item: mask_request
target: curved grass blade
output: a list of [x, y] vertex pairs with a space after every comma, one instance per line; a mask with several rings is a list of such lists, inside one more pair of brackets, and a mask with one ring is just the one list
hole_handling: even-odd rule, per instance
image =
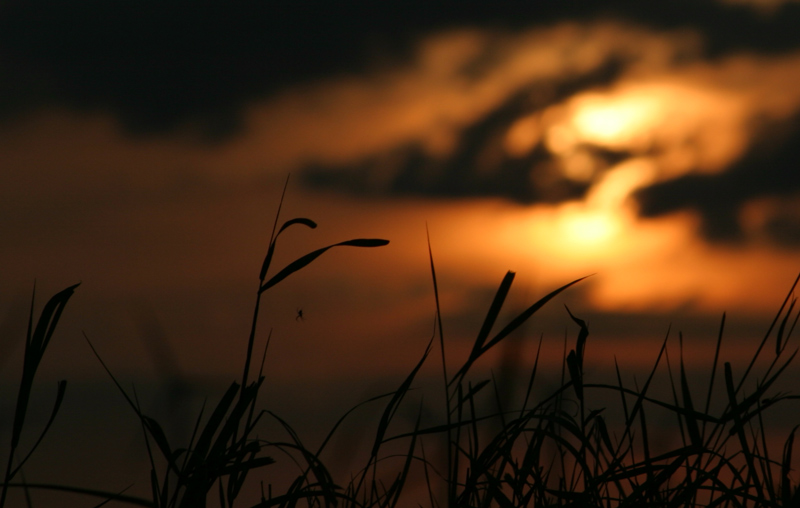
[[434, 294], [434, 298], [436, 309], [434, 325], [434, 330], [432, 340], [436, 335], [436, 330], [438, 326], [438, 331], [442, 366], [443, 384], [445, 404], [447, 428], [447, 442], [446, 446], [447, 466], [447, 489], [449, 498], [453, 499], [455, 495], [454, 488], [454, 483], [450, 476], [452, 472], [453, 454], [458, 452], [452, 451], [452, 437], [450, 428], [451, 420], [451, 404], [448, 379], [446, 353], [444, 338], [442, 316], [437, 279], [428, 226], [426, 222], [426, 237]]
[[546, 295], [520, 314], [505, 327], [487, 344], [481, 349], [481, 354], [485, 353], [515, 330], [553, 298], [568, 288], [590, 276], [582, 277], [562, 286]]
[[59, 410], [64, 398], [67, 382], [65, 379], [58, 382], [56, 400], [50, 416], [46, 424], [39, 437], [26, 456], [20, 461], [15, 469], [11, 472], [10, 477], [14, 477], [16, 475], [38, 447], [49, 430]]
[[791, 298], [795, 289], [800, 281], [800, 273], [799, 273], [792, 285], [775, 317], [771, 323], [765, 335], [744, 372], [736, 388], [735, 393], [738, 394], [745, 382], [750, 372], [755, 365], [756, 362], [771, 333]]
[[[269, 245], [270, 250], [274, 250], [274, 242], [276, 235], [277, 226], [280, 216], [280, 214], [284, 200], [290, 177], [290, 173], [287, 175], [279, 202], [270, 236]], [[265, 258], [260, 275], [260, 281], [263, 283], [270, 262]], [[268, 256], [271, 261], [271, 257], [268, 249]]]
[[84, 495], [122, 502], [133, 505], [151, 508], [155, 508], [153, 502], [143, 498], [98, 490], [86, 488], [67, 486], [55, 484], [31, 483], [13, 483], [6, 485], [9, 487], [16, 487], [58, 491]]
[[[721, 348], [722, 339], [725, 325], [726, 313], [723, 312], [722, 316], [716, 344], [715, 351], [709, 382], [709, 387], [707, 393], [704, 413], [709, 414], [710, 406], [714, 385]], [[703, 425], [703, 433], [705, 430], [706, 422], [704, 420]]]
[[[7, 494], [8, 484], [13, 477], [12, 470], [13, 461], [18, 447], [27, 412], [34, 380], [36, 372], [65, 306], [79, 284], [75, 284], [61, 291], [52, 297], [45, 305], [41, 313], [35, 329], [33, 329], [33, 321], [35, 286], [32, 298], [29, 316], [23, 360], [22, 374], [13, 418], [11, 442], [3, 482], [3, 487], [0, 493], [0, 508], [4, 507]], [[55, 411], [58, 411], [66, 384], [60, 382]], [[44, 432], [46, 433], [56, 413], [54, 413]], [[42, 435], [34, 447], [41, 441]]]
[[[316, 494], [322, 496], [326, 502], [326, 506], [331, 506], [336, 504], [338, 494], [335, 490], [341, 488], [334, 481], [327, 469], [317, 455], [308, 450], [302, 443], [296, 431], [285, 421], [271, 411], [267, 411], [271, 416], [277, 420], [286, 431], [292, 439], [293, 443], [283, 443], [279, 445], [285, 447], [294, 449], [301, 453], [308, 466], [304, 473], [296, 479], [287, 492], [286, 496], [297, 496], [294, 491], [300, 492], [301, 487], [307, 480], [309, 473], [313, 473], [316, 479], [316, 483], [312, 485], [322, 489]], [[276, 442], [272, 445], [278, 445]]]
[[473, 386], [470, 383], [466, 394], [459, 395], [458, 400], [457, 406], [451, 409], [451, 412], [454, 411], [465, 402], [469, 400], [473, 400], [474, 396], [486, 386], [491, 380], [486, 379]]
[[[759, 384], [755, 392], [744, 399], [736, 408], [736, 415], [733, 412], [723, 415], [722, 421], [728, 421], [733, 417], [739, 415], [742, 424], [753, 417], [757, 411], [748, 413], [751, 407], [756, 404], [776, 380], [780, 377], [783, 372], [791, 363], [800, 350], [796, 349], [778, 370], [762, 383]], [[731, 429], [730, 436], [739, 428], [738, 424]]]
[[260, 287], [259, 294], [280, 282], [293, 273], [305, 267], [329, 249], [340, 246], [365, 247], [378, 247], [387, 245], [390, 241], [382, 239], [356, 239], [342, 242], [341, 242], [316, 250], [299, 258], [288, 265]]
[[538, 369], [539, 361], [541, 353], [541, 349], [543, 340], [543, 334], [541, 334], [540, 337], [534, 362], [529, 379], [526, 391], [525, 396], [520, 412], [521, 416], [527, 410], [527, 406], [531, 396]]
[[575, 350], [578, 362], [578, 365], [582, 371], [586, 340], [589, 334], [588, 328], [585, 321], [574, 316], [565, 304], [565, 307], [570, 317], [580, 328]]
[[153, 438], [162, 454], [165, 459], [168, 463], [168, 468], [173, 470], [176, 474], [180, 474], [175, 461], [176, 456], [169, 445], [167, 437], [159, 423], [154, 419], [145, 415], [142, 415], [143, 422], [147, 430]]
[[781, 467], [781, 498], [785, 506], [791, 506], [792, 497], [791, 482], [789, 474], [792, 469], [792, 458], [795, 433], [800, 425], [796, 425], [790, 433], [784, 445]]
[[583, 402], [583, 391], [582, 374], [578, 357], [574, 349], [569, 354], [566, 359], [568, 370], [573, 386], [574, 390], [579, 401]]
[[357, 404], [348, 410], [344, 415], [340, 417], [328, 433], [326, 437], [318, 449], [316, 455], [320, 456], [323, 450], [330, 441], [338, 428], [349, 415], [357, 409], [366, 404], [394, 395], [397, 392], [391, 392], [383, 394], [368, 399]]
[[397, 506], [404, 486], [409, 474], [412, 461], [415, 457], [414, 452], [416, 447], [417, 433], [415, 433], [419, 430], [422, 413], [422, 408], [421, 405], [415, 425], [414, 431], [402, 471], [399, 476], [389, 490], [389, 494], [387, 497], [386, 506], [393, 508]]
[[428, 345], [424, 354], [418, 363], [396, 391], [384, 410], [380, 420], [374, 444], [371, 453], [371, 460], [377, 459], [377, 454], [380, 447], [383, 442], [389, 424], [398, 408], [400, 403], [410, 388], [413, 381], [432, 349], [432, 339]]
[[[218, 457], [221, 462], [227, 451], [227, 444], [235, 434], [251, 402], [255, 397], [260, 387], [261, 382], [255, 382], [249, 385], [230, 412], [225, 423], [219, 431], [216, 439], [209, 452], [209, 460], [217, 460]], [[260, 381], [264, 381], [262, 377]]]
[[484, 344], [495, 323], [515, 277], [514, 271], [508, 271], [504, 277], [498, 289], [482, 325], [471, 352], [466, 362], [453, 377], [448, 384], [451, 385], [457, 380], [461, 380], [474, 362], [481, 355]]
[[[104, 506], [113, 500], [115, 500], [111, 498], [108, 498], [96, 505], [95, 506], [94, 508], [100, 508]], [[132, 484], [127, 487], [118, 492], [117, 491], [117, 496], [121, 495], [128, 490], [134, 485]]]
[[702, 445], [702, 441], [697, 420], [694, 416], [694, 408], [689, 387], [685, 370], [683, 355], [683, 345], [682, 334], [679, 335], [680, 353], [680, 375], [681, 389], [684, 407], [688, 412], [684, 414], [684, 418], [687, 429], [692, 445], [698, 447]]
[[34, 377], [46, 348], [50, 341], [65, 306], [79, 284], [75, 284], [54, 295], [45, 305], [35, 328], [32, 333], [30, 327], [32, 319], [33, 309], [32, 305], [29, 324], [28, 337], [25, 348], [22, 378], [18, 395], [14, 418], [12, 434], [12, 449], [17, 449], [28, 406]]
[[741, 449], [748, 467], [748, 479], [754, 483], [759, 494], [762, 495], [762, 489], [756, 473], [753, 454], [750, 449], [744, 432], [743, 423], [740, 415], [743, 408], [736, 402], [736, 391], [734, 388], [732, 369], [730, 362], [725, 362], [724, 367], [724, 373], [726, 388], [734, 424], [732, 431], [735, 431], [739, 439]]
[[273, 257], [278, 236], [287, 228], [295, 224], [302, 224], [314, 230], [318, 225], [312, 220], [305, 218], [296, 218], [285, 222], [280, 229], [277, 234], [274, 234], [274, 238], [271, 239], [268, 250], [262, 265], [259, 276], [259, 280], [263, 282], [265, 278]]
[[158, 483], [157, 475], [155, 469], [151, 469], [150, 473], [151, 495], [154, 500], [157, 507], [163, 507], [163, 501], [162, 501]]
[[61, 315], [66, 304], [80, 283], [71, 286], [54, 295], [45, 305], [31, 339], [31, 345], [42, 354], [47, 346], [54, 332]]
[[220, 426], [225, 415], [233, 402], [239, 387], [238, 383], [232, 382], [215, 409], [212, 413], [202, 432], [192, 453], [192, 457], [187, 466], [187, 471], [194, 471], [206, 457], [211, 445], [212, 438]]
[[143, 414], [139, 407], [138, 402], [134, 402], [115, 377], [103, 360], [84, 332], [84, 337], [92, 351], [95, 355], [100, 363], [136, 414], [144, 427], [153, 438], [168, 463], [168, 467], [180, 476], [181, 473], [176, 464], [176, 460], [179, 455], [177, 451], [173, 452], [169, 445], [165, 434], [157, 421]]
[[[776, 339], [776, 356], [780, 355], [783, 348], [783, 339], [786, 328], [787, 323], [791, 315], [797, 300], [793, 298], [784, 318], [779, 326]], [[788, 343], [788, 336], [787, 341]]]
[[276, 235], [276, 239], [284, 230], [293, 225], [298, 224], [304, 225], [311, 229], [315, 229], [318, 225], [313, 220], [306, 218], [295, 218], [285, 222], [280, 229]]
[[594, 421], [595, 427], [603, 443], [606, 447], [609, 452], [613, 454], [615, 451], [612, 443], [610, 437], [605, 420], [601, 414], [596, 414]]

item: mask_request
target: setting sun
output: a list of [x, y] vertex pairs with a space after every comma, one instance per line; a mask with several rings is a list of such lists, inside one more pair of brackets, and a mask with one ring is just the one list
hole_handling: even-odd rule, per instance
[[633, 145], [641, 145], [648, 136], [653, 124], [659, 120], [659, 110], [662, 105], [657, 97], [647, 96], [639, 96], [631, 94], [607, 97], [589, 94], [575, 100], [572, 122], [578, 133], [579, 139], [605, 146], [614, 147], [625, 147]]
[[620, 226], [617, 218], [607, 211], [599, 211], [572, 209], [564, 212], [560, 221], [560, 225], [568, 242], [577, 246], [592, 247], [602, 246], [603, 243], [612, 241]]
[[[0, 332], [0, 461], [8, 466], [0, 487], [0, 508], [137, 504], [165, 508], [295, 505], [461, 507], [721, 505], [800, 506], [797, 452], [791, 464], [778, 464], [795, 435], [797, 411], [775, 411], [762, 388], [778, 370], [796, 387], [797, 366], [777, 367], [797, 346], [798, 307], [789, 296], [768, 345], [758, 346], [800, 267], [800, 2], [793, 0], [699, 0], [695, 2], [511, 2], [299, 2], [93, 2], [0, 2]], [[721, 346], [716, 346], [723, 312], [729, 319]], [[39, 393], [57, 382], [56, 403]], [[768, 373], [749, 363], [757, 348]], [[652, 384], [646, 381], [655, 358], [661, 358]], [[604, 408], [606, 397], [628, 408]], [[762, 453], [777, 438], [776, 454]]]

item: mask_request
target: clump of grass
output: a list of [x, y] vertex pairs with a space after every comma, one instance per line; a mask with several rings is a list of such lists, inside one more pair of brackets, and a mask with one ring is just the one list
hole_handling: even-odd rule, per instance
[[[391, 507], [425, 503], [431, 507], [608, 506], [799, 506], [800, 492], [790, 477], [796, 427], [788, 434], [781, 454], [769, 449], [766, 413], [798, 397], [770, 391], [795, 358], [797, 350], [789, 351], [789, 341], [799, 317], [792, 297], [798, 277], [748, 365], [737, 379], [730, 363], [720, 364], [725, 318], [721, 322], [704, 402], [689, 386], [680, 335], [677, 369], [672, 369], [667, 346], [671, 335], [669, 331], [642, 387], [625, 385], [618, 364], [615, 368], [616, 383], [592, 383], [584, 369], [590, 328], [567, 308], [565, 312], [578, 329], [574, 346], [563, 354], [561, 384], [540, 396], [539, 349], [519, 406], [505, 408], [496, 379], [474, 378], [475, 365], [559, 294], [584, 279], [577, 279], [546, 294], [493, 333], [516, 274], [509, 271], [500, 284], [466, 360], [456, 370], [449, 366], [433, 256], [428, 247], [436, 307], [434, 332], [419, 361], [395, 390], [368, 400], [344, 413], [318, 447], [309, 448], [290, 424], [269, 410], [258, 410], [258, 394], [264, 383], [263, 366], [269, 343], [268, 337], [257, 376], [251, 376], [261, 295], [335, 246], [376, 247], [389, 243], [379, 239], [357, 239], [330, 245], [306, 254], [268, 277], [280, 233], [293, 226], [317, 227], [313, 221], [302, 217], [287, 221], [278, 229], [280, 205], [257, 286], [251, 330], [248, 338], [241, 382], [232, 382], [207, 418], [201, 409], [188, 444], [175, 449], [157, 421], [144, 413], [135, 394], [125, 392], [92, 345], [92, 349], [140, 421], [151, 466], [151, 495], [148, 499], [76, 487], [12, 483], [28, 455], [14, 467], [13, 463], [36, 368], [74, 285], [58, 294], [48, 303], [33, 334], [29, 330], [11, 448], [0, 507], [8, 487], [54, 488], [134, 505], [157, 507], [201, 507], [215, 497], [221, 507], [233, 507], [247, 479], [262, 482], [262, 497], [254, 507], [292, 507], [301, 503], [314, 507]], [[365, 463], [340, 485], [325, 463], [327, 446], [344, 421], [362, 404], [385, 403]], [[441, 358], [443, 415], [439, 422], [423, 423], [421, 409], [412, 427], [396, 432], [398, 410], [404, 405], [422, 367], [436, 348]], [[652, 426], [647, 424], [654, 411], [666, 412], [674, 421], [681, 443], [666, 451], [656, 451]], [[299, 473], [284, 491], [272, 493], [269, 467], [276, 463], [274, 451], [296, 464]], [[255, 429], [266, 417], [276, 420], [287, 437], [266, 440], [256, 437]], [[651, 391], [657, 371], [667, 370], [671, 398], [663, 399]], [[774, 354], [765, 369], [756, 376], [758, 360], [767, 354], [769, 339], [775, 340]], [[619, 400], [618, 408], [593, 407], [591, 402], [609, 394]], [[423, 500], [409, 498], [409, 485], [421, 483], [426, 496]], [[622, 425], [610, 428], [606, 417], [615, 408]], [[46, 428], [52, 423], [65, 391], [61, 382], [54, 412]], [[712, 399], [722, 398], [726, 405], [713, 409]]]
[[38, 368], [53, 335], [61, 315], [66, 304], [79, 284], [75, 284], [54, 295], [46, 304], [41, 313], [35, 328], [33, 326], [33, 318], [35, 305], [35, 288], [33, 294], [27, 329], [24, 351], [22, 375], [18, 391], [6, 469], [3, 479], [3, 486], [0, 492], [0, 508], [4, 506], [11, 481], [21, 472], [24, 465], [41, 443], [54, 421], [59, 410], [65, 394], [67, 383], [65, 379], [58, 382], [56, 400], [49, 419], [35, 443], [24, 457], [14, 465], [15, 460], [24, 426], [34, 381]]
[[[799, 276], [742, 376], [735, 382], [731, 364], [725, 361], [723, 395], [729, 404], [716, 414], [711, 408], [720, 357], [725, 317], [721, 324], [703, 409], [695, 408], [683, 358], [681, 334], [678, 376], [674, 376], [667, 355], [668, 332], [643, 387], [626, 387], [616, 366], [617, 385], [589, 383], [583, 369], [589, 330], [585, 322], [565, 309], [579, 329], [574, 348], [565, 355], [561, 386], [540, 400], [533, 401], [539, 361], [538, 353], [520, 408], [502, 408], [495, 379], [468, 380], [468, 371], [483, 354], [501, 342], [556, 295], [583, 279], [578, 279], [547, 294], [509, 322], [489, 340], [514, 278], [514, 272], [508, 272], [500, 285], [466, 361], [452, 376], [448, 376], [441, 319], [437, 327], [442, 354], [442, 367], [446, 399], [446, 418], [441, 424], [384, 438], [388, 421], [382, 418], [369, 465], [377, 464], [377, 446], [397, 438], [410, 441], [402, 472], [384, 491], [376, 489], [349, 506], [393, 506], [396, 502], [395, 492], [404, 485], [412, 457], [422, 462], [427, 480], [431, 469], [446, 488], [445, 496], [438, 496], [429, 485], [430, 506], [637, 506], [798, 506], [800, 493], [789, 477], [796, 426], [787, 436], [782, 455], [772, 458], [767, 442], [766, 411], [798, 396], [779, 393], [767, 396], [769, 390], [794, 359], [798, 351], [787, 352], [788, 340], [798, 320], [792, 297]], [[680, 447], [655, 455], [647, 415], [654, 407], [673, 414], [681, 437]], [[603, 391], [619, 395], [624, 424], [610, 433], [604, 414], [607, 408], [592, 408], [587, 404]], [[755, 391], [745, 395], [743, 389], [779, 320], [774, 357], [756, 382]], [[436, 434], [445, 436], [446, 462], [437, 466], [429, 461], [422, 447], [416, 456], [416, 443]], [[652, 381], [666, 360], [673, 400], [662, 400], [650, 395]], [[481, 414], [477, 400], [480, 393], [497, 399], [496, 410]], [[419, 365], [394, 396], [404, 396]], [[500, 431], [485, 433], [488, 422], [501, 421]], [[435, 294], [438, 290], [431, 256]]]
[[[151, 466], [152, 507], [204, 507], [212, 487], [217, 486], [220, 506], [232, 506], [250, 473], [276, 461], [263, 453], [265, 443], [254, 437], [254, 432], [265, 411], [256, 412], [258, 394], [264, 382], [263, 368], [266, 346], [257, 377], [252, 381], [250, 374], [261, 296], [267, 290], [308, 265], [328, 250], [335, 247], [377, 247], [387, 245], [388, 241], [381, 239], [353, 239], [322, 247], [298, 258], [267, 279], [278, 239], [284, 231], [293, 226], [300, 225], [313, 229], [317, 227], [315, 222], [306, 218], [296, 218], [286, 221], [277, 229], [280, 212], [279, 206], [269, 243], [269, 247], [260, 271], [250, 335], [248, 340], [241, 384], [233, 381], [201, 428], [203, 411], [198, 415], [188, 447], [173, 449], [158, 421], [143, 414], [135, 396], [129, 396], [117, 381], [89, 341], [93, 351], [141, 422]], [[150, 440], [161, 454], [164, 471], [159, 475]]]

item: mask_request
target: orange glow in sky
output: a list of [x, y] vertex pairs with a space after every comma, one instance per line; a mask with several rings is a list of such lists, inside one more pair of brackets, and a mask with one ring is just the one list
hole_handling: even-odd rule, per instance
[[586, 212], [575, 211], [563, 213], [562, 222], [560, 228], [564, 231], [566, 240], [574, 244], [578, 247], [582, 246], [587, 247], [601, 247], [605, 244], [613, 242], [613, 238], [618, 226], [614, 218], [609, 214], [605, 214], [601, 212]]
[[652, 97], [635, 96], [628, 94], [611, 101], [599, 95], [585, 95], [576, 100], [575, 111], [572, 122], [578, 132], [578, 138], [591, 142], [612, 147], [619, 146], [628, 146], [634, 143], [635, 137], [649, 131], [662, 112], [659, 109], [660, 103]]
[[[508, 268], [535, 279], [532, 291], [543, 291], [588, 274], [597, 274], [585, 283], [588, 303], [599, 310], [668, 310], [687, 306], [714, 313], [724, 310], [772, 311], [800, 265], [798, 251], [770, 244], [757, 236], [772, 216], [791, 207], [792, 198], [756, 200], [740, 209], [740, 220], [750, 242], [741, 245], [709, 243], [700, 232], [700, 217], [689, 209], [652, 219], [640, 218], [633, 195], [637, 190], [691, 173], [719, 174], [746, 151], [761, 122], [787, 119], [800, 111], [800, 52], [765, 58], [743, 53], [707, 61], [699, 58], [700, 37], [688, 32], [658, 32], [619, 23], [566, 23], [513, 34], [474, 29], [450, 30], [419, 40], [408, 61], [355, 74], [333, 75], [281, 91], [247, 105], [242, 133], [216, 144], [197, 143], [191, 136], [191, 127], [160, 136], [129, 138], [107, 114], [44, 110], [0, 131], [0, 157], [14, 181], [0, 188], [3, 203], [25, 210], [59, 210], [52, 219], [14, 226], [7, 231], [8, 245], [0, 257], [6, 266], [19, 266], [19, 285], [44, 275], [42, 265], [62, 274], [85, 274], [106, 292], [125, 285], [154, 291], [165, 278], [153, 267], [164, 261], [175, 287], [204, 287], [227, 279], [248, 280], [247, 263], [257, 263], [277, 191], [287, 172], [298, 171], [312, 163], [348, 166], [413, 144], [436, 161], [452, 155], [464, 130], [533, 83], [544, 85], [535, 93], [547, 97], [547, 84], [597, 70], [612, 57], [631, 62], [613, 82], [591, 87], [522, 111], [497, 138], [497, 147], [480, 170], [491, 176], [494, 156], [520, 160], [538, 149], [552, 158], [554, 176], [586, 186], [585, 196], [562, 201], [512, 205], [490, 197], [471, 200], [383, 198], [382, 194], [365, 198], [308, 192], [292, 181], [297, 216], [328, 219], [328, 242], [359, 234], [390, 238], [392, 247], [370, 253], [394, 264], [358, 262], [382, 292], [405, 291], [418, 296], [385, 315], [373, 309], [374, 322], [407, 322], [429, 309], [424, 228], [428, 222], [439, 268], [453, 280], [480, 287], [494, 287]], [[443, 284], [442, 301], [457, 307], [467, 305], [460, 286], [450, 292]], [[626, 155], [607, 165], [596, 155], [601, 149]], [[375, 180], [391, 183], [395, 169], [389, 162]], [[345, 269], [334, 268], [329, 283], [337, 288]], [[530, 167], [530, 180], [539, 179], [541, 168]], [[55, 265], [48, 256], [57, 247], [61, 255]], [[36, 229], [51, 233], [29, 237]], [[93, 252], [103, 260], [88, 262]]]
[[[627, 387], [643, 381], [669, 329], [668, 354], [651, 386], [666, 393], [674, 373], [686, 374], [696, 406], [703, 403], [711, 364], [720, 352], [713, 405], [727, 405], [722, 372], [729, 361], [737, 381], [800, 270], [800, 0], [705, 0], [631, 8], [624, 2], [598, 2], [577, 15], [568, 2], [483, 2], [449, 11], [417, 2], [332, 2], [307, 10], [302, 2], [259, 2], [266, 8], [207, 6], [190, 9], [165, 3], [152, 13], [113, 2], [44, 9], [0, 0], [0, 389], [11, 395], [23, 373], [27, 319], [41, 315], [48, 297], [80, 281], [43, 359], [17, 458], [23, 457], [52, 410], [54, 380], [72, 383], [52, 432], [24, 469], [32, 485], [67, 485], [152, 496], [149, 449], [127, 445], [143, 436], [137, 413], [161, 417], [171, 445], [185, 451], [201, 406], [217, 399], [251, 360], [248, 382], [264, 374], [258, 429], [263, 451], [285, 461], [284, 431], [320, 453], [307, 455], [345, 486], [362, 451], [371, 471], [393, 476], [404, 461], [368, 455], [384, 403], [397, 415], [383, 438], [381, 456], [398, 445], [403, 426], [440, 424], [448, 408], [441, 385], [471, 354], [506, 273], [515, 276], [490, 333], [491, 338], [544, 296], [577, 279], [473, 365], [462, 387], [476, 387], [480, 377], [499, 381], [483, 392], [494, 408], [527, 395], [512, 384], [540, 366], [532, 395], [548, 394], [576, 372], [561, 367], [580, 330], [570, 315], [587, 322], [585, 383], [615, 383], [616, 365]], [[253, 506], [275, 491], [293, 466], [281, 461], [251, 479]], [[579, 382], [541, 405], [585, 417]], [[418, 363], [431, 340], [433, 345], [403, 402], [390, 396]], [[428, 433], [413, 442], [448, 462], [446, 442]], [[599, 418], [587, 394], [586, 428], [625, 417]], [[687, 443], [682, 421], [658, 446]], [[753, 371], [736, 397], [749, 397], [763, 370]], [[135, 412], [116, 388], [139, 387]], [[326, 433], [348, 409], [365, 401], [331, 436]], [[7, 415], [0, 415], [0, 439], [15, 432]], [[300, 495], [320, 489], [310, 481], [289, 488]], [[234, 477], [219, 480], [220, 493], [237, 491]], [[715, 348], [722, 313], [727, 321], [722, 348]], [[132, 423], [130, 433], [113, 426], [123, 414]], [[416, 463], [407, 484], [427, 478]], [[742, 483], [745, 498], [764, 471]], [[786, 386], [798, 385], [798, 369], [793, 363]], [[264, 282], [289, 272], [287, 278], [261, 292]], [[468, 500], [485, 494], [457, 488]], [[103, 359], [102, 366], [85, 342], [87, 337]], [[176, 478], [162, 460], [155, 469]], [[73, 467], [89, 456], [97, 466]], [[268, 251], [273, 265], [259, 275]], [[9, 503], [21, 507], [25, 488]]]

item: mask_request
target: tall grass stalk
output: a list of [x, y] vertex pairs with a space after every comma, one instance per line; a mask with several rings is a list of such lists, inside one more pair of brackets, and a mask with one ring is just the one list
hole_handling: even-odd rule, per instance
[[52, 337], [65, 306], [79, 284], [75, 284], [54, 295], [46, 304], [41, 313], [35, 328], [33, 326], [33, 319], [35, 303], [35, 287], [33, 293], [25, 342], [22, 376], [18, 390], [6, 468], [0, 493], [0, 508], [5, 505], [8, 487], [17, 474], [21, 474], [24, 465], [41, 443], [54, 421], [59, 410], [65, 394], [67, 384], [66, 380], [58, 381], [56, 399], [50, 417], [35, 443], [24, 457], [14, 467], [14, 464], [30, 402], [33, 383], [39, 366]]

